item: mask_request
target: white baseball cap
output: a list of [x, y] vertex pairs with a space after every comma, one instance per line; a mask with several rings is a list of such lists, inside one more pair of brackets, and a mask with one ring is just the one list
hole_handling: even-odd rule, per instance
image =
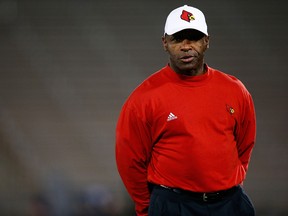
[[207, 26], [205, 18], [204, 13], [197, 8], [185, 5], [177, 8], [172, 11], [171, 11], [166, 20], [165, 26], [164, 33], [171, 35], [182, 30], [187, 29], [194, 29], [199, 31], [203, 33], [208, 36]]

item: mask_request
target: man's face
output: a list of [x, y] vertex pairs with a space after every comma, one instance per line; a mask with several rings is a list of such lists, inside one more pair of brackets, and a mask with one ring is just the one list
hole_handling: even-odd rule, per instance
[[202, 68], [204, 61], [204, 53], [208, 47], [209, 43], [209, 37], [200, 32], [196, 30], [190, 29], [186, 29], [188, 30], [183, 30], [172, 35], [166, 35], [162, 37], [163, 46], [165, 50], [169, 53], [170, 57], [170, 65], [174, 71], [181, 74], [190, 75], [197, 75], [201, 73], [203, 68]]

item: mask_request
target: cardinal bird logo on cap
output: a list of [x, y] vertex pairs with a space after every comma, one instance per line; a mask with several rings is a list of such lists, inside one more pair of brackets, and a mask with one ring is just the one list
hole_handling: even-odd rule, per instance
[[195, 20], [195, 18], [193, 14], [192, 13], [185, 10], [183, 10], [181, 15], [181, 19], [186, 21], [189, 22], [192, 20]]

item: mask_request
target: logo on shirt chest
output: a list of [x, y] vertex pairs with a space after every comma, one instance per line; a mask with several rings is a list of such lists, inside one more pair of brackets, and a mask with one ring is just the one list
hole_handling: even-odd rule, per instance
[[226, 104], [226, 108], [228, 112], [229, 112], [232, 116], [235, 112], [234, 108], [229, 105]]
[[177, 119], [178, 117], [174, 114], [171, 112], [170, 112], [167, 118], [167, 121], [171, 121]]

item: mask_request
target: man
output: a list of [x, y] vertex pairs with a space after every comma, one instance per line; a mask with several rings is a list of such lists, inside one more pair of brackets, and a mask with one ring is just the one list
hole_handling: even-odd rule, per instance
[[209, 45], [209, 38], [204, 14], [196, 8], [185, 5], [174, 10], [168, 15], [165, 26], [165, 32], [162, 40], [164, 49], [169, 54], [170, 60], [168, 65], [152, 75], [136, 88], [123, 106], [118, 122], [116, 132], [116, 159], [120, 175], [130, 195], [135, 203], [136, 215], [141, 216], [186, 216], [191, 215], [202, 216], [246, 216], [255, 215], [253, 205], [241, 186], [245, 178], [255, 140], [255, 116], [253, 102], [251, 96], [242, 83], [234, 77], [209, 67], [204, 61], [204, 54]]

